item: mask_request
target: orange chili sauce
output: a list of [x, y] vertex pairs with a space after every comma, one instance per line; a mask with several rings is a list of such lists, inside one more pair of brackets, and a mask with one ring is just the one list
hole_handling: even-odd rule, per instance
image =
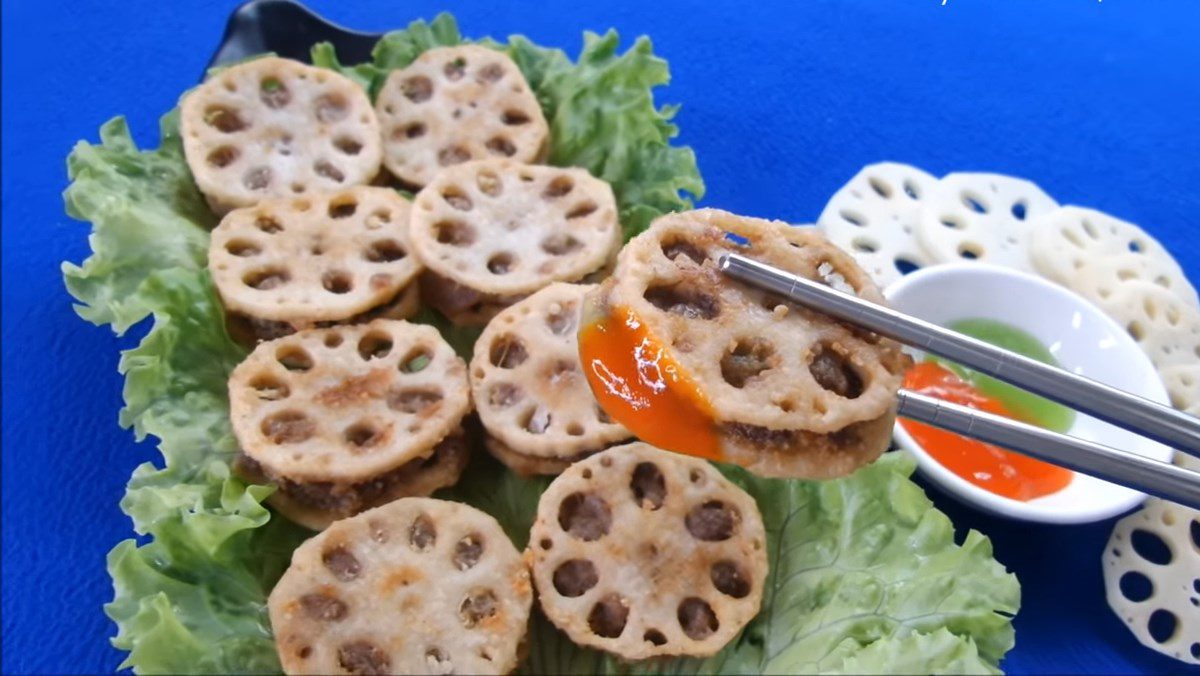
[[[917, 422], [901, 418], [902, 426], [926, 452], [953, 473], [973, 484], [1004, 497], [1025, 501], [1057, 492], [1070, 483], [1074, 474], [1069, 470]], [[983, 395], [952, 372], [934, 363], [924, 362], [910, 369], [904, 379], [904, 388], [943, 400], [1010, 418], [1016, 418], [1000, 401]]]
[[670, 355], [669, 351], [654, 337], [631, 309], [617, 306], [601, 316], [585, 317], [579, 333], [579, 352], [584, 373], [599, 404], [609, 416], [626, 427], [641, 440], [664, 449], [713, 460], [722, 460], [711, 404], [687, 373]]

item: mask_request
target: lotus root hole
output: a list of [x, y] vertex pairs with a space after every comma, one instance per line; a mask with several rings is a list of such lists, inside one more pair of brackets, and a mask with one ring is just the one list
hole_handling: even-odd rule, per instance
[[499, 337], [491, 344], [489, 355], [491, 364], [499, 368], [510, 369], [517, 367], [526, 361], [528, 354], [523, 342], [514, 336], [506, 334]]
[[844, 398], [854, 399], [860, 396], [864, 391], [864, 383], [857, 371], [844, 355], [828, 344], [821, 344], [815, 350], [809, 364], [809, 371], [816, 382], [824, 389]]
[[282, 226], [277, 220], [270, 216], [264, 215], [259, 215], [255, 221], [255, 226], [261, 231], [267, 234], [274, 234], [283, 230]]
[[231, 164], [236, 161], [240, 154], [236, 147], [225, 145], [220, 146], [209, 153], [206, 159], [209, 164], [216, 168], [223, 168]]
[[553, 233], [544, 238], [541, 243], [541, 249], [548, 254], [559, 256], [573, 253], [581, 249], [584, 245], [577, 238], [572, 235], [564, 233]]
[[504, 70], [498, 63], [489, 63], [481, 68], [478, 73], [479, 79], [485, 82], [494, 83], [500, 80], [504, 75]]
[[506, 157], [512, 157], [516, 152], [516, 147], [507, 137], [501, 136], [495, 136], [486, 142], [486, 148], [494, 154]]
[[566, 431], [569, 436], [581, 436], [585, 433], [585, 429], [580, 423], [576, 422], [572, 422], [567, 426]]
[[300, 443], [310, 438], [315, 434], [316, 428], [315, 423], [304, 414], [297, 411], [284, 411], [272, 415], [264, 419], [260, 429], [265, 438], [277, 445]]
[[358, 206], [357, 202], [352, 198], [344, 198], [329, 202], [328, 213], [330, 218], [337, 219], [349, 218], [355, 214]]
[[627, 624], [629, 609], [625, 601], [616, 594], [608, 594], [597, 602], [592, 608], [588, 616], [588, 626], [597, 636], [613, 639], [618, 638], [623, 632]]
[[311, 656], [312, 652], [311, 646], [303, 646], [295, 653], [297, 657], [303, 660], [307, 659]]
[[577, 313], [575, 303], [566, 303], [552, 307], [550, 312], [547, 316], [546, 322], [548, 327], [553, 334], [561, 336], [570, 333], [575, 329]]
[[390, 660], [386, 654], [372, 643], [363, 640], [359, 640], [344, 644], [338, 648], [338, 658], [339, 666], [347, 672], [353, 674], [382, 674], [389, 673]]
[[256, 244], [250, 241], [239, 239], [235, 239], [226, 243], [225, 248], [228, 253], [234, 256], [243, 257], [255, 256], [261, 253], [261, 248]]
[[593, 202], [589, 200], [578, 204], [573, 207], [567, 212], [566, 217], [569, 220], [585, 217], [595, 212], [599, 207]]
[[314, 103], [314, 114], [319, 122], [328, 124], [344, 120], [349, 114], [349, 104], [343, 95], [339, 93], [326, 93], [318, 97]]
[[1118, 582], [1118, 586], [1121, 593], [1125, 598], [1136, 603], [1144, 602], [1154, 595], [1154, 586], [1152, 581], [1148, 577], [1141, 573], [1136, 571], [1130, 571], [1122, 575]]
[[419, 103], [429, 100], [432, 94], [433, 84], [429, 78], [422, 76], [415, 76], [407, 79], [401, 85], [401, 92], [410, 102]]
[[333, 141], [334, 147], [344, 154], [352, 156], [359, 155], [364, 145], [356, 139], [345, 136], [340, 136]]
[[438, 162], [440, 166], [448, 166], [462, 163], [468, 161], [471, 157], [470, 151], [460, 145], [452, 145], [441, 149], [438, 153]]
[[392, 410], [412, 414], [420, 414], [442, 401], [444, 395], [439, 391], [424, 389], [404, 389], [389, 393], [387, 403]]
[[578, 539], [585, 541], [595, 541], [608, 534], [611, 528], [612, 516], [609, 506], [602, 498], [590, 493], [576, 492], [566, 497], [560, 504], [558, 512], [558, 523], [563, 530]]
[[397, 127], [392, 134], [393, 138], [397, 140], [406, 139], [413, 139], [422, 137], [426, 133], [427, 129], [425, 124], [418, 122], [413, 122], [401, 127]]
[[322, 279], [323, 288], [328, 292], [339, 295], [349, 293], [353, 288], [353, 279], [348, 272], [341, 271], [330, 271], [323, 274]]
[[237, 111], [226, 106], [217, 105], [213, 105], [206, 108], [203, 119], [205, 123], [223, 133], [232, 133], [245, 129], [248, 125], [241, 117]]
[[336, 332], [330, 332], [325, 335], [323, 343], [326, 347], [331, 349], [339, 347], [343, 343], [343, 338], [341, 334]]
[[337, 167], [327, 160], [322, 159], [317, 161], [314, 165], [313, 170], [317, 175], [335, 182], [340, 183], [345, 180], [345, 174]]
[[473, 202], [463, 191], [454, 186], [449, 186], [440, 193], [442, 197], [451, 207], [461, 211], [470, 211], [473, 207]]
[[693, 483], [698, 485], [702, 485], [704, 478], [704, 473], [697, 469], [692, 469], [689, 473], [689, 480]]
[[890, 199], [892, 195], [892, 188], [887, 182], [880, 178], [872, 176], [868, 180], [871, 187], [876, 194], [885, 199]]
[[683, 316], [689, 319], [715, 319], [721, 312], [716, 298], [708, 293], [680, 285], [670, 286], [660, 285], [648, 288], [644, 294], [644, 298], [655, 307], [662, 311]]
[[462, 78], [465, 72], [467, 64], [466, 60], [462, 57], [458, 57], [446, 63], [443, 68], [444, 75], [451, 81], [456, 81]]
[[594, 562], [584, 559], [571, 559], [561, 564], [555, 569], [552, 579], [555, 590], [564, 597], [573, 598], [579, 597], [595, 586], [598, 582], [598, 575]]
[[695, 597], [689, 597], [680, 603], [677, 613], [679, 623], [685, 635], [694, 640], [700, 641], [707, 638], [717, 631], [719, 624], [715, 613], [710, 605], [702, 599]]
[[496, 615], [497, 611], [497, 598], [493, 590], [476, 590], [463, 599], [459, 608], [459, 614], [464, 626], [468, 628], [473, 628], [482, 622]]
[[1135, 552], [1144, 559], [1157, 565], [1169, 565], [1173, 559], [1172, 551], [1169, 545], [1158, 535], [1153, 532], [1138, 528], [1131, 533], [1130, 542]]
[[376, 428], [373, 424], [366, 422], [358, 422], [345, 429], [343, 436], [344, 440], [350, 445], [359, 449], [370, 448], [379, 444], [384, 440], [384, 433]]
[[252, 271], [243, 276], [242, 280], [245, 285], [256, 290], [267, 291], [283, 286], [290, 281], [290, 274], [286, 269], [275, 267], [269, 267]]
[[360, 575], [362, 568], [360, 561], [348, 550], [343, 546], [339, 545], [323, 551], [322, 560], [327, 569], [338, 579], [343, 582], [348, 582], [354, 580]]
[[631, 476], [630, 487], [632, 491], [634, 502], [644, 509], [655, 510], [661, 508], [664, 503], [667, 489], [664, 476], [658, 466], [650, 462], [641, 462], [635, 468]]
[[1023, 201], [1016, 201], [1011, 208], [1011, 212], [1014, 217], [1019, 220], [1025, 220], [1027, 213], [1027, 207]]
[[776, 361], [774, 346], [768, 341], [758, 337], [738, 339], [733, 350], [725, 354], [720, 363], [721, 371], [724, 380], [732, 386], [739, 389], [744, 388], [746, 384], [774, 366]]
[[370, 520], [368, 523], [368, 527], [373, 540], [379, 543], [387, 543], [390, 538], [388, 527], [382, 522], [374, 520]]
[[729, 539], [733, 535], [740, 520], [740, 514], [734, 507], [719, 500], [710, 500], [699, 505], [690, 510], [685, 518], [685, 525], [688, 531], [696, 538], [703, 541], [721, 541]]
[[348, 611], [348, 605], [339, 599], [327, 593], [319, 592], [302, 595], [299, 600], [301, 608], [307, 617], [314, 620], [327, 622], [343, 620], [346, 616]]
[[574, 182], [569, 176], [561, 175], [552, 179], [547, 185], [542, 193], [542, 197], [546, 199], [556, 199], [569, 193], [575, 187]]
[[431, 518], [425, 514], [420, 514], [414, 520], [409, 528], [408, 535], [410, 546], [415, 550], [419, 552], [425, 552], [430, 550], [436, 543], [436, 527]]
[[393, 239], [375, 241], [366, 249], [365, 259], [370, 262], [379, 263], [395, 262], [401, 260], [407, 255], [406, 252], [399, 242]]
[[405, 373], [416, 373], [421, 371], [428, 366], [432, 359], [432, 354], [427, 348], [419, 347], [410, 351], [400, 362], [400, 370]]
[[508, 408], [522, 400], [523, 394], [518, 387], [510, 383], [505, 382], [492, 385], [488, 394], [488, 402], [492, 407], [500, 409]]
[[961, 195], [961, 200], [964, 206], [974, 212], [982, 214], [988, 213], [989, 209], [985, 201], [979, 196], [970, 192], [964, 191]]
[[485, 194], [492, 197], [496, 197], [500, 195], [502, 191], [502, 184], [501, 180], [497, 174], [489, 170], [479, 172], [476, 176], [476, 184], [479, 190]]
[[524, 413], [519, 421], [521, 428], [532, 434], [543, 434], [550, 427], [552, 420], [552, 415], [548, 408], [540, 405]]
[[439, 243], [454, 246], [467, 246], [473, 243], [476, 238], [475, 230], [469, 225], [461, 221], [439, 221], [433, 225], [435, 238]]
[[690, 260], [697, 265], [702, 265], [707, 260], [707, 256], [704, 251], [694, 244], [683, 239], [673, 239], [664, 242], [662, 246], [663, 255], [670, 260], [680, 263], [683, 262], [678, 258], [683, 255], [684, 259]]
[[482, 536], [477, 533], [472, 533], [459, 540], [456, 544], [452, 559], [456, 568], [462, 572], [475, 566], [483, 556], [484, 548]]
[[739, 565], [733, 561], [723, 560], [713, 565], [710, 571], [710, 578], [715, 588], [720, 592], [728, 596], [740, 599], [749, 595], [751, 588], [748, 577]]
[[290, 389], [287, 384], [272, 374], [266, 373], [257, 375], [249, 384], [256, 391], [260, 400], [269, 401], [275, 401], [287, 398], [290, 393]]
[[517, 266], [517, 259], [511, 252], [500, 252], [490, 257], [487, 262], [487, 268], [492, 274], [501, 275], [511, 272]]
[[530, 117], [522, 111], [514, 109], [508, 109], [503, 112], [501, 116], [501, 121], [504, 125], [515, 126], [526, 124], [530, 122]]
[[1180, 626], [1177, 618], [1171, 611], [1164, 609], [1156, 609], [1150, 616], [1147, 623], [1147, 628], [1151, 638], [1160, 644], [1166, 643], [1174, 639]]
[[277, 109], [284, 107], [290, 102], [291, 96], [289, 91], [285, 84], [278, 78], [273, 76], [269, 76], [262, 79], [260, 83], [260, 99], [268, 108]]
[[282, 347], [277, 351], [276, 356], [277, 361], [289, 371], [302, 372], [310, 370], [313, 366], [314, 362], [308, 352], [299, 346], [288, 345]]
[[272, 177], [272, 172], [269, 167], [261, 166], [250, 169], [243, 176], [242, 183], [246, 189], [253, 191], [263, 190], [269, 185]]
[[654, 629], [645, 630], [643, 640], [655, 646], [661, 646], [666, 644], [667, 640], [665, 636], [661, 631]]

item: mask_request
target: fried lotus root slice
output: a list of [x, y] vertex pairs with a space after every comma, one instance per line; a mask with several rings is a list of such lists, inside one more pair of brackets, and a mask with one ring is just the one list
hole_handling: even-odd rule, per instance
[[[901, 378], [911, 362], [896, 343], [801, 308], [785, 305], [779, 298], [725, 278], [716, 266], [723, 253], [735, 252], [878, 303], [884, 301], [870, 278], [854, 261], [815, 230], [712, 210], [698, 210], [662, 216], [620, 252], [615, 274], [589, 295], [586, 317], [631, 317], [643, 326], [650, 340], [675, 364], [705, 402], [722, 459], [767, 476], [829, 478], [844, 475], [876, 458], [888, 447]], [[585, 364], [585, 369], [598, 375], [607, 365]], [[609, 413], [619, 421], [626, 418], [611, 407]], [[731, 240], [726, 233], [741, 237], [744, 245]]]
[[494, 518], [465, 504], [426, 498], [405, 498], [337, 522], [296, 549], [291, 564], [269, 596], [268, 606], [273, 634], [284, 671], [290, 674], [392, 673], [401, 674], [505, 674], [517, 667], [519, 646], [525, 636], [533, 598], [529, 574], [521, 556]]
[[502, 52], [478, 46], [459, 46], [428, 49], [408, 67], [391, 73], [377, 96], [376, 111], [383, 129], [384, 163], [390, 172], [406, 184], [425, 186], [444, 168], [475, 159], [504, 158], [522, 162], [536, 162], [547, 146], [549, 130], [541, 108], [516, 64]]
[[405, 301], [399, 294], [414, 281], [423, 268], [411, 251], [407, 226], [411, 204], [390, 188], [356, 187], [344, 190], [319, 193], [299, 198], [273, 199], [228, 213], [213, 231], [209, 251], [209, 268], [226, 309], [255, 319], [284, 323], [294, 328], [306, 328], [318, 323], [347, 320], [395, 300]]
[[379, 124], [365, 92], [349, 79], [335, 72], [280, 58], [267, 57], [228, 67], [185, 96], [181, 104], [181, 131], [186, 159], [197, 184], [217, 213], [255, 204], [266, 198], [337, 189], [369, 183], [379, 171], [382, 153]]
[[952, 173], [942, 178], [926, 200], [916, 230], [920, 245], [935, 263], [948, 263], [974, 260], [1029, 271], [1033, 269], [1029, 245], [1031, 220], [1059, 206], [1057, 202], [1032, 182], [1004, 175], [984, 173]]
[[1117, 522], [1102, 557], [1104, 578], [1109, 606], [1142, 644], [1151, 649], [1186, 663], [1200, 664], [1200, 570], [1200, 547], [1197, 543], [1197, 535], [1200, 531], [1200, 512], [1151, 497], [1141, 509]]
[[464, 433], [461, 429], [453, 432], [434, 446], [427, 456], [410, 460], [397, 468], [367, 481], [354, 483], [298, 482], [271, 476], [259, 465], [242, 454], [234, 465], [239, 474], [254, 484], [275, 483], [278, 489], [267, 499], [272, 506], [290, 520], [314, 531], [323, 530], [335, 521], [400, 498], [429, 496], [437, 490], [457, 483], [470, 459], [470, 450]]
[[621, 242], [615, 199], [609, 185], [580, 169], [527, 165], [507, 160], [481, 160], [450, 167], [419, 193], [414, 200], [410, 235], [415, 251], [429, 270], [445, 281], [482, 296], [525, 296], [556, 281], [575, 281], [604, 266]]
[[609, 419], [597, 403], [581, 369], [576, 336], [584, 297], [591, 286], [556, 283], [509, 307], [494, 318], [477, 340], [470, 368], [472, 392], [481, 421], [490, 436], [498, 440], [496, 457], [525, 473], [533, 466], [512, 454], [550, 461], [540, 467], [554, 473], [577, 458], [631, 438], [631, 432]]
[[262, 343], [233, 371], [230, 381], [231, 418], [234, 432], [244, 453], [271, 476], [297, 482], [361, 483], [381, 476], [414, 459], [428, 456], [433, 446], [457, 429], [470, 408], [466, 365], [433, 327], [392, 320], [378, 320], [362, 325], [306, 330], [287, 337]]
[[918, 168], [898, 163], [885, 162], [866, 166], [830, 199], [817, 221], [817, 225], [830, 241], [851, 254], [863, 269], [867, 271], [880, 289], [899, 279], [906, 271], [932, 264], [932, 259], [918, 244], [915, 232], [925, 199], [937, 186], [937, 179]]
[[557, 477], [541, 496], [528, 550], [540, 602], [545, 615], [577, 644], [604, 650], [635, 661], [660, 656], [710, 656], [722, 648], [759, 612], [768, 567], [763, 522], [754, 500], [703, 460], [668, 453], [641, 442], [619, 445], [573, 464]]

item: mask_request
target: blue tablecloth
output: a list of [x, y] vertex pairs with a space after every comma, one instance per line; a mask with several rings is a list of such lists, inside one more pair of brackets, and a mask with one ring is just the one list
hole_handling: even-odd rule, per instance
[[[346, 3], [323, 0], [316, 9], [350, 26], [382, 30], [450, 8], [469, 35], [522, 33], [575, 53], [582, 30], [616, 27], [628, 38], [646, 32], [672, 66], [674, 81], [659, 100], [682, 103], [682, 140], [695, 148], [709, 191], [703, 204], [796, 222], [812, 221], [832, 192], [866, 163], [887, 159], [911, 162], [935, 174], [958, 170], [998, 171], [1032, 178], [1061, 202], [1093, 206], [1143, 225], [1164, 242], [1194, 276], [1200, 275], [1200, 252], [1194, 230], [1200, 217], [1200, 4], [1191, 0], [1149, 2], [1129, 0], [876, 0], [715, 3], [684, 0], [516, 3], [439, 1]], [[78, 137], [95, 138], [97, 126], [114, 114], [126, 114], [140, 143], [153, 143], [158, 118], [199, 75], [221, 33], [232, 2], [4, 0], [3, 19], [3, 672], [101, 672], [113, 669], [122, 657], [107, 644], [114, 628], [100, 610], [111, 594], [103, 556], [131, 527], [116, 506], [132, 467], [157, 455], [116, 426], [121, 382], [115, 370], [120, 340], [77, 319], [59, 279], [58, 262], [86, 256], [86, 227], [64, 217], [59, 194], [65, 184], [64, 156]], [[1112, 522], [1080, 527], [1033, 526], [986, 518], [934, 496], [961, 529], [976, 528], [993, 538], [997, 558], [1017, 573], [1023, 585], [1023, 607], [1016, 621], [1018, 643], [1003, 665], [1010, 672], [1160, 672], [1183, 667], [1139, 646], [1104, 603], [1099, 557]]]

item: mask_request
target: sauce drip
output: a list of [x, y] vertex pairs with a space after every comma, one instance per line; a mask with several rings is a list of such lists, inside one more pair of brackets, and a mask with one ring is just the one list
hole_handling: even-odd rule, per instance
[[585, 316], [579, 335], [580, 357], [584, 372], [595, 397], [604, 411], [643, 441], [664, 449], [713, 460], [722, 460], [711, 404], [692, 379], [630, 308], [617, 306], [598, 316]]
[[[928, 454], [952, 472], [973, 484], [998, 495], [1022, 501], [1027, 501], [1059, 491], [1070, 483], [1074, 473], [1069, 470], [914, 421], [901, 419], [902, 426]], [[904, 388], [943, 400], [1014, 419], [1013, 413], [999, 400], [984, 394], [949, 370], [936, 363], [926, 362], [915, 366], [905, 375]]]

